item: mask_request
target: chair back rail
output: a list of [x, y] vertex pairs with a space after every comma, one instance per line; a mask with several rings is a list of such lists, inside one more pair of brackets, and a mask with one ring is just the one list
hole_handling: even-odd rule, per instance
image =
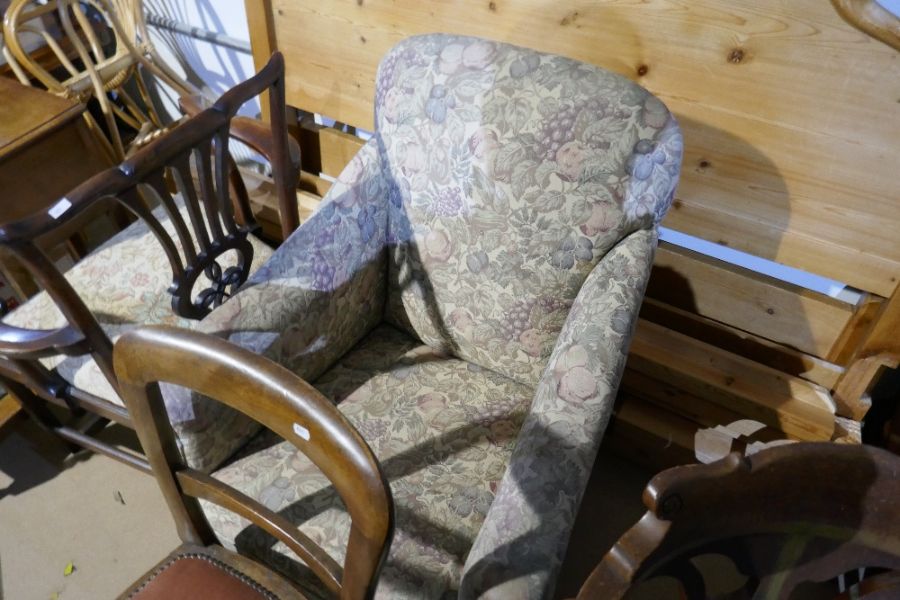
[[[89, 411], [130, 427], [132, 423], [124, 406], [80, 388], [43, 366], [38, 360], [60, 355], [90, 355], [116, 395], [119, 390], [112, 363], [112, 342], [91, 310], [104, 311], [99, 298], [91, 301], [90, 307], [43, 250], [79, 230], [102, 208], [123, 205], [145, 223], [149, 231], [147, 252], [164, 252], [172, 272], [170, 291], [173, 312], [184, 318], [199, 319], [230, 296], [248, 277], [254, 251], [248, 237], [255, 227], [247, 196], [235, 183], [241, 181], [228, 151], [231, 127], [244, 128], [271, 162], [282, 208], [293, 204], [293, 228], [297, 223], [297, 207], [293, 192], [298, 152], [287, 149], [288, 140], [283, 117], [283, 58], [278, 53], [260, 73], [238, 86], [219, 101], [134, 153], [130, 159], [89, 179], [51, 205], [28, 217], [0, 225], [0, 243], [14, 255], [62, 314], [66, 324], [55, 329], [27, 329], [28, 325], [16, 322], [19, 327], [0, 323], [0, 379], [11, 385], [18, 381], [20, 391], [31, 395], [23, 401], [37, 417], [36, 402], [47, 401]], [[271, 129], [235, 116], [241, 105], [262, 92], [267, 92], [273, 113], [282, 113]], [[42, 424], [62, 435], [62, 429], [49, 421]], [[182, 200], [175, 201], [175, 190]]]
[[[328, 399], [294, 374], [267, 359], [217, 338], [176, 328], [146, 327], [128, 332], [116, 343], [115, 365], [121, 388], [135, 421], [137, 432], [177, 523], [180, 536], [188, 543], [209, 543], [215, 539], [196, 498], [206, 499], [236, 512], [281, 539], [308, 564], [325, 585], [345, 598], [368, 598], [373, 594], [378, 573], [387, 554], [393, 530], [392, 494], [378, 462], [365, 441]], [[159, 388], [160, 381], [186, 387], [221, 402], [253, 418], [293, 444], [329, 478], [347, 508], [352, 524], [343, 571], [328, 555], [283, 518], [254, 500], [187, 466], [177, 448]]]
[[708, 597], [704, 579], [691, 559], [707, 554], [721, 554], [732, 560], [738, 571], [746, 577], [746, 597], [787, 598], [800, 583], [826, 581], [862, 567], [891, 570], [890, 585], [896, 586], [900, 560], [900, 509], [895, 500], [900, 492], [900, 458], [875, 447], [827, 443], [798, 443], [774, 447], [745, 458], [736, 453], [714, 464], [674, 467], [655, 476], [643, 493], [648, 513], [619, 539], [586, 581], [579, 594], [578, 600], [622, 598], [634, 585], [663, 575], [676, 578], [688, 599]]
[[[198, 319], [225, 300], [248, 275], [254, 253], [246, 237], [255, 226], [246, 196], [235, 197], [244, 225], [238, 225], [229, 191], [230, 156], [228, 152], [229, 126], [238, 109], [247, 101], [265, 91], [272, 91], [280, 84], [283, 61], [279, 54], [260, 73], [235, 87], [218, 102], [182, 125], [175, 131], [150, 143], [120, 165], [98, 174], [74, 189], [64, 198], [43, 212], [5, 226], [0, 232], [0, 240], [34, 270], [51, 274], [40, 282], [61, 306], [75, 293], [60, 281], [51, 287], [65, 291], [57, 297], [48, 286], [49, 280], [62, 278], [52, 266], [36, 255], [33, 241], [63, 227], [96, 202], [111, 198], [125, 206], [148, 225], [165, 251], [173, 273], [172, 292], [174, 312], [184, 317]], [[169, 234], [152, 210], [148, 199], [157, 199], [174, 228], [175, 238]], [[282, 153], [283, 163], [274, 165], [276, 183], [286, 191], [284, 165], [291, 169], [287, 151]], [[171, 179], [181, 194], [190, 223], [190, 229], [170, 192], [167, 179]], [[238, 252], [237, 267], [223, 269], [216, 260], [229, 251]], [[210, 281], [210, 287], [194, 293], [198, 278], [205, 274]], [[191, 165], [196, 171], [200, 189], [195, 188]], [[273, 129], [274, 135], [286, 137], [286, 131]], [[278, 100], [276, 91], [271, 94], [274, 102]]]

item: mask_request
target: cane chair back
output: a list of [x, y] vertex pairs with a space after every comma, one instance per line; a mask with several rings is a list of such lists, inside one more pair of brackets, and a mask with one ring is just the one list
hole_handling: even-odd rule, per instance
[[[139, 133], [132, 145], [140, 145], [148, 139], [148, 135], [163, 130], [162, 122], [150, 99], [140, 66], [175, 89], [179, 95], [197, 94], [198, 89], [171, 70], [155, 53], [143, 17], [143, 6], [141, 0], [50, 0], [44, 5], [31, 0], [13, 0], [4, 17], [4, 36], [9, 55], [17, 66], [16, 75], [27, 85], [32, 77], [53, 93], [83, 101], [93, 97], [97, 99], [105, 121], [105, 134], [87, 112], [88, 124], [115, 160], [122, 160], [129, 149], [119, 131], [117, 120]], [[27, 51], [25, 45], [29, 37], [39, 37], [52, 52], [60, 66], [59, 70], [49, 71]], [[138, 90], [141, 102], [132, 97], [127, 85], [133, 81]]]

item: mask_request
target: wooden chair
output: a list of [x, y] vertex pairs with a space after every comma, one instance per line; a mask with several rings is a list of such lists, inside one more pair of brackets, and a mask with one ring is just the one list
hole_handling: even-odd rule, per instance
[[[9, 314], [0, 328], [0, 377], [32, 416], [67, 440], [148, 470], [146, 460], [99, 442], [89, 435], [111, 420], [131, 427], [132, 421], [120, 397], [112, 363], [112, 337], [133, 326], [146, 323], [165, 323], [187, 327], [229, 297], [247, 278], [255, 260], [258, 265], [271, 254], [271, 249], [252, 235], [254, 224], [246, 194], [231, 198], [228, 183], [229, 163], [228, 142], [234, 115], [244, 102], [268, 90], [273, 114], [271, 132], [259, 123], [247, 128], [274, 167], [279, 199], [292, 201], [299, 150], [290, 148], [283, 120], [283, 58], [277, 53], [260, 73], [224, 94], [215, 104], [164, 137], [154, 141], [122, 164], [96, 175], [41, 212], [1, 226], [0, 243], [18, 259], [45, 291]], [[81, 227], [88, 210], [104, 202], [121, 204], [140, 219], [72, 268], [64, 277], [41, 250]], [[96, 416], [78, 428], [60, 424], [42, 405], [41, 399], [66, 406], [79, 415], [84, 409]], [[170, 191], [170, 182], [179, 191], [176, 197]]]
[[[186, 544], [172, 555], [198, 552], [238, 568], [231, 560], [240, 558], [215, 546], [215, 536], [202, 511], [198, 498], [232, 511], [276, 537], [297, 554], [328, 590], [345, 600], [371, 597], [393, 533], [393, 509], [391, 492], [377, 459], [361, 436], [328, 399], [291, 372], [262, 357], [217, 338], [174, 328], [146, 327], [126, 332], [115, 345], [115, 366], [123, 394], [131, 410], [140, 439], [177, 524], [179, 535]], [[187, 387], [223, 403], [261, 423], [292, 444], [326, 475], [346, 506], [352, 520], [344, 568], [282, 516], [240, 492], [187, 465], [176, 444], [159, 386], [159, 381]], [[127, 597], [144, 598], [139, 594]]]
[[[104, 119], [104, 127], [100, 127], [89, 111], [83, 113], [90, 130], [114, 162], [119, 162], [152, 139], [179, 125], [182, 121], [165, 125], [156, 110], [147, 89], [144, 72], [172, 87], [179, 96], [181, 109], [191, 117], [213, 103], [192, 84], [180, 76], [160, 58], [151, 41], [144, 15], [142, 0], [49, 0], [43, 5], [32, 0], [13, 0], [4, 15], [3, 31], [5, 44], [3, 52], [16, 76], [26, 86], [36, 81], [54, 94], [84, 102], [93, 98], [97, 101]], [[244, 117], [235, 117], [231, 124], [229, 135], [265, 157], [270, 158], [272, 147], [258, 122]], [[31, 36], [40, 37], [61, 66], [58, 70], [49, 70], [25, 48], [24, 41]], [[295, 200], [292, 195], [278, 206], [283, 240], [300, 224]], [[247, 195], [233, 159], [228, 157], [230, 184], [234, 195]], [[134, 139], [124, 140], [120, 131], [120, 123], [136, 132]], [[283, 107], [273, 119], [273, 124], [283, 128]], [[139, 91], [140, 101], [132, 97], [131, 85]], [[56, 26], [48, 29], [44, 21], [48, 16]]]
[[[53, 93], [84, 102], [93, 97], [97, 100], [104, 119], [105, 132], [87, 112], [88, 124], [114, 160], [123, 160], [130, 146], [120, 135], [119, 122], [135, 130], [137, 137], [132, 143], [139, 145], [165, 128], [150, 98], [142, 69], [170, 86], [180, 95], [197, 94], [199, 90], [172, 70], [158, 55], [150, 40], [141, 0], [50, 0], [43, 4], [30, 0], [14, 0], [8, 7], [4, 21], [5, 52], [17, 76], [27, 85], [33, 78]], [[49, 69], [25, 49], [25, 40], [38, 36], [53, 53], [60, 66], [59, 70]], [[128, 88], [133, 83], [140, 96], [140, 102], [135, 99]]]
[[713, 464], [676, 467], [657, 474], [644, 491], [644, 501], [649, 510], [643, 518], [622, 536], [589, 577], [579, 593], [578, 600], [623, 598], [630, 589], [657, 577], [671, 577], [678, 581], [682, 598], [710, 598], [703, 577], [691, 559], [712, 553], [727, 556], [746, 578], [743, 595], [737, 592], [728, 598], [787, 598], [803, 582], [823, 582], [863, 567], [889, 571], [864, 580], [843, 598], [889, 599], [900, 597], [900, 476], [900, 458], [875, 447], [824, 443], [800, 443], [766, 449], [745, 459], [737, 453]]

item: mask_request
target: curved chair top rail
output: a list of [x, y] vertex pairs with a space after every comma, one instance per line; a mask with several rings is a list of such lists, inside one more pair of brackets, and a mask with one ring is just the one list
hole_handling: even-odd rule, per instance
[[634, 584], [664, 574], [678, 579], [689, 598], [705, 596], [704, 581], [689, 559], [708, 553], [727, 555], [748, 579], [758, 597], [787, 598], [796, 585], [808, 581], [825, 581], [864, 566], [900, 571], [900, 481], [900, 457], [875, 447], [824, 443], [797, 443], [768, 449], [746, 458], [735, 454], [713, 464], [676, 467], [655, 476], [643, 493], [647, 514], [616, 543], [588, 579], [577, 598], [620, 598]]
[[[167, 327], [144, 327], [124, 334], [116, 344], [114, 354], [116, 374], [142, 444], [178, 524], [179, 532], [184, 542], [205, 543], [215, 540], [195, 498], [202, 498], [235, 511], [283, 541], [303, 559], [330, 589], [344, 598], [370, 598], [393, 533], [392, 494], [378, 462], [368, 445], [334, 405], [306, 382], [279, 365], [221, 339], [196, 332]], [[187, 466], [178, 452], [159, 389], [159, 381], [183, 386], [215, 399], [255, 419], [297, 447], [329, 478], [348, 509], [352, 523], [343, 572], [321, 548], [297, 531], [289, 522], [250, 498]]]

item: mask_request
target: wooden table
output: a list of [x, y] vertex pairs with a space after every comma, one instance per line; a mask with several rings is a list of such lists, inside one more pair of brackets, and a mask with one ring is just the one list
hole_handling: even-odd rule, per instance
[[[24, 86], [9, 78], [0, 77], [0, 223], [13, 222], [45, 208], [62, 197], [76, 185], [112, 164], [99, 146], [82, 118], [85, 106], [75, 101], [59, 97], [42, 90]], [[36, 287], [27, 274], [7, 253], [0, 257], [0, 269], [18, 300], [22, 300], [35, 293]], [[10, 297], [9, 289], [0, 288], [0, 297]], [[46, 248], [53, 254], [53, 248]]]

